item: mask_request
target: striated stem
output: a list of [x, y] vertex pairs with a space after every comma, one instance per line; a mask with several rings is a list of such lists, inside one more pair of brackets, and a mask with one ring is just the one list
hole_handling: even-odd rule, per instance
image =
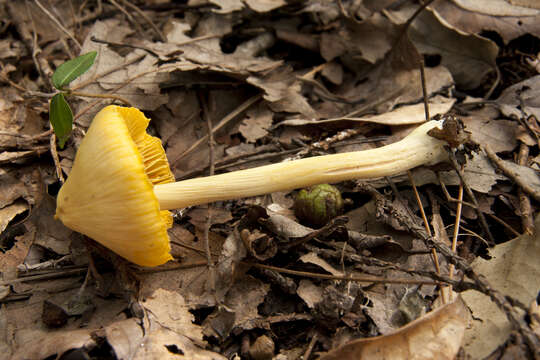
[[446, 142], [431, 137], [427, 133], [430, 129], [442, 126], [440, 121], [429, 121], [416, 129], [400, 141], [383, 147], [362, 151], [319, 156], [243, 170], [212, 176], [153, 186], [162, 211], [206, 203], [260, 195], [280, 191], [286, 191], [323, 183], [333, 183], [353, 179], [367, 179], [394, 175], [421, 165], [432, 165], [447, 160]]

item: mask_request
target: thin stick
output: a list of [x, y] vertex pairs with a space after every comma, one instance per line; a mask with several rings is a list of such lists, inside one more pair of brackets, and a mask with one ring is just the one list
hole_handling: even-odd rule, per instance
[[[210, 291], [214, 296], [216, 304], [218, 301], [216, 294], [216, 282], [215, 265], [211, 255], [209, 234], [212, 223], [212, 204], [208, 204], [207, 211], [207, 220], [204, 232], [204, 242], [209, 271], [209, 279], [208, 283], [210, 287]], [[200, 106], [201, 106], [202, 116], [206, 121], [207, 129], [207, 134], [209, 149], [209, 174], [211, 177], [214, 173], [214, 141], [212, 127], [212, 123], [209, 115], [207, 103], [203, 93], [199, 91], [197, 95], [198, 95]]]
[[[531, 203], [529, 198], [522, 188], [518, 188], [518, 195], [520, 203], [520, 215], [522, 222], [522, 229], [524, 233], [531, 235], [534, 233], [534, 223], [532, 215]], [[529, 147], [525, 144], [521, 142], [518, 154], [517, 163], [523, 166], [527, 166], [528, 157], [529, 153]]]
[[[262, 98], [262, 94], [259, 94], [252, 97], [247, 100], [226, 116], [212, 129], [212, 133], [216, 132], [228, 123], [246, 110], [252, 105]], [[181, 159], [190, 154], [194, 150], [201, 144], [208, 139], [208, 133], [194, 143], [191, 147], [186, 150], [175, 159], [171, 160], [173, 170], [177, 166]]]
[[[408, 176], [415, 194], [416, 199], [421, 213], [425, 229], [429, 236], [432, 236], [432, 233], [430, 229], [429, 223], [426, 216], [417, 188], [415, 184], [414, 179], [410, 170], [408, 170], [407, 173]], [[441, 274], [440, 265], [438, 257], [436, 250], [433, 247], [431, 250], [431, 257], [437, 274]], [[442, 287], [439, 290], [439, 294], [444, 305], [446, 301]]]
[[70, 91], [69, 94], [70, 95], [82, 97], [98, 98], [103, 99], [110, 99], [119, 101], [131, 107], [131, 103], [127, 100], [122, 97], [116, 95], [110, 94], [95, 94], [79, 92]]
[[495, 65], [496, 77], [495, 81], [494, 82], [484, 97], [484, 100], [488, 100], [491, 96], [496, 88], [499, 84], [501, 79], [501, 73], [497, 65]]
[[[302, 359], [307, 360], [308, 360], [312, 352], [314, 347], [318, 340], [318, 334], [319, 333], [315, 332], [312, 337], [308, 346], [302, 358]], [[340, 2], [341, 4], [341, 1]]]
[[[460, 183], [458, 194], [458, 200], [456, 211], [454, 230], [453, 235], [451, 248], [452, 252], [456, 253], [457, 245], [457, 239], [459, 235], [460, 223], [461, 221], [463, 192], [463, 187]], [[453, 279], [455, 268], [455, 264], [450, 264], [449, 269], [449, 278]], [[449, 291], [449, 296], [450, 302], [453, 301], [453, 296], [452, 287], [451, 285], [448, 287]]]
[[[113, 93], [121, 89], [129, 84], [135, 80], [139, 78], [152, 73], [161, 71], [165, 71], [171, 68], [174, 68], [174, 66], [169, 66], [171, 67], [164, 67], [160, 69], [154, 69], [147, 71], [142, 72], [134, 76], [127, 80], [123, 83], [110, 91], [109, 92], [109, 93]], [[101, 102], [101, 100], [98, 100], [91, 103], [74, 116], [74, 120], [78, 119], [79, 117], [83, 115], [95, 106]]]
[[99, 39], [93, 36], [92, 35], [91, 40], [91, 41], [112, 46], [124, 47], [143, 50], [158, 58], [160, 57], [158, 53], [147, 47], [128, 44], [115, 42]]
[[494, 245], [495, 241], [482, 211], [480, 209], [477, 201], [475, 196], [473, 192], [465, 180], [464, 176], [464, 172], [459, 164], [455, 156], [456, 155], [449, 151], [449, 158], [451, 163], [460, 179], [461, 184], [474, 205], [474, 209], [475, 209], [479, 219], [482, 227], [485, 233], [488, 238], [490, 245]]
[[424, 62], [423, 58], [420, 58], [419, 65], [420, 71], [421, 81], [423, 96], [424, 107], [425, 113], [425, 118], [428, 122], [430, 118], [428, 100], [426, 82], [425, 70], [424, 66]]
[[78, 41], [74, 36], [74, 35], [69, 32], [49, 11], [38, 1], [40, 0], [34, 0], [34, 1], [39, 8], [54, 22], [56, 26], [70, 38], [78, 47], [80, 49], [82, 48], [81, 44]]
[[50, 137], [50, 151], [54, 162], [57, 175], [58, 178], [62, 184], [66, 181], [65, 180], [62, 173], [62, 169], [60, 163], [59, 158], [56, 147], [56, 137], [54, 133], [55, 132], [53, 132]]
[[75, 86], [70, 89], [71, 91], [75, 91], [81, 88], [85, 87], [94, 82], [98, 79], [120, 70], [130, 65], [143, 59], [146, 55], [147, 54], [144, 54], [136, 57], [129, 61], [125, 63], [118, 66], [114, 67], [99, 74]]
[[441, 285], [441, 281], [425, 280], [421, 280], [406, 278], [384, 278], [372, 276], [352, 276], [346, 275], [340, 276], [316, 273], [292, 270], [273, 266], [256, 263], [245, 263], [254, 267], [271, 270], [281, 273], [311, 278], [333, 280], [378, 283], [412, 284], [415, 285]]
[[131, 8], [147, 21], [148, 23], [156, 33], [162, 42], [166, 42], [166, 39], [163, 33], [157, 27], [152, 21], [140, 8], [133, 4], [132, 4], [127, 0], [123, 0], [123, 3], [127, 6]]
[[[27, 14], [31, 21], [32, 25], [32, 35], [28, 34], [31, 38], [31, 42], [29, 45], [27, 42], [27, 46], [32, 49], [32, 58], [37, 71], [38, 71], [39, 75], [42, 79], [45, 85], [51, 88], [49, 80], [47, 81], [48, 77], [43, 75], [44, 73], [38, 58], [38, 55], [41, 51], [37, 43], [37, 33], [35, 29], [35, 24], [30, 8], [28, 0], [26, 0], [25, 3]], [[26, 30], [19, 29], [19, 31], [22, 35], [23, 38], [25, 38], [24, 33], [26, 33]], [[51, 72], [52, 75], [52, 69]]]
[[127, 17], [130, 22], [136, 27], [138, 32], [142, 34], [142, 27], [135, 20], [131, 15], [130, 13], [114, 0], [107, 0], [114, 6]]
[[495, 215], [494, 214], [490, 214], [488, 213], [487, 215], [494, 220], [503, 226], [511, 232], [515, 236], [519, 236], [522, 235], [511, 226], [507, 223]]
[[517, 174], [497, 156], [495, 152], [491, 148], [487, 143], [483, 147], [488, 157], [494, 164], [497, 167], [507, 176], [516, 183], [528, 194], [533, 197], [536, 201], [540, 201], [540, 192], [525, 182], [522, 177]]
[[87, 268], [85, 266], [84, 268], [67, 270], [53, 272], [51, 273], [36, 275], [27, 276], [9, 280], [0, 281], [0, 286], [10, 285], [18, 283], [33, 281], [47, 280], [64, 277], [67, 277], [75, 275], [83, 275], [87, 272]]

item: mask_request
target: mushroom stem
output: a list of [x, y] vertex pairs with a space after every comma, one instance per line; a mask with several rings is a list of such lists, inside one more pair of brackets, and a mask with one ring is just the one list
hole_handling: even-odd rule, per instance
[[394, 175], [421, 165], [431, 165], [447, 160], [447, 153], [445, 149], [446, 142], [431, 137], [427, 133], [430, 129], [442, 126], [440, 121], [429, 121], [416, 129], [403, 139], [395, 143], [378, 148], [369, 150], [320, 156], [275, 164], [212, 176], [187, 180], [178, 182], [154, 185], [154, 193], [158, 200], [161, 210], [176, 209], [206, 203], [260, 195], [280, 191], [286, 191], [322, 183], [333, 183], [353, 179], [366, 179]]

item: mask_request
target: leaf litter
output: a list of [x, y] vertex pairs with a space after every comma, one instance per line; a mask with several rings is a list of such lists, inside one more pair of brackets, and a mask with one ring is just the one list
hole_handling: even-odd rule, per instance
[[[250, 358], [357, 358], [380, 359], [383, 353], [394, 358], [457, 358], [459, 350], [473, 358], [502, 358], [514, 354], [533, 359], [539, 352], [536, 296], [540, 288], [536, 271], [537, 218], [539, 125], [536, 91], [540, 83], [534, 63], [540, 50], [539, 9], [520, 2], [501, 0], [480, 3], [462, 0], [435, 1], [418, 14], [418, 1], [351, 2], [216, 1], [181, 4], [167, 1], [59, 1], [0, 2], [0, 205], [0, 330], [0, 349], [9, 357], [43, 359], [77, 353], [94, 358]], [[138, 269], [53, 219], [59, 173], [69, 176], [76, 149], [96, 112], [110, 102], [141, 108], [152, 119], [150, 132], [161, 138], [176, 178], [208, 175], [209, 168], [224, 172], [315, 155], [372, 148], [397, 141], [425, 119], [424, 96], [432, 117], [461, 120], [475, 145], [456, 152], [456, 168], [421, 168], [389, 178], [336, 184], [346, 200], [345, 213], [317, 230], [300, 223], [293, 211], [295, 191], [177, 210], [170, 234], [174, 262], [156, 269]], [[91, 51], [98, 52], [93, 67], [70, 84], [69, 102], [76, 123], [64, 150], [57, 152], [48, 121], [48, 101], [52, 96], [51, 75], [64, 62]], [[434, 234], [423, 233], [421, 209], [425, 212]], [[213, 151], [207, 146], [208, 125], [213, 129]], [[419, 204], [411, 186], [419, 187]], [[463, 209], [457, 199], [463, 191]]]

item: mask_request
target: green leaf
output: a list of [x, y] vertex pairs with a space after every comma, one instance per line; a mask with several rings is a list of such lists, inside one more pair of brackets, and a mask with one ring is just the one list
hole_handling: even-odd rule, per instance
[[58, 93], [51, 99], [50, 106], [50, 121], [53, 127], [55, 133], [58, 140], [59, 146], [62, 149], [70, 134], [72, 129], [73, 119], [73, 115], [71, 110], [62, 93]]
[[92, 51], [76, 58], [68, 61], [59, 66], [54, 73], [52, 77], [52, 81], [55, 88], [61, 90], [70, 83], [81, 75], [85, 73], [93, 64], [97, 55], [97, 51]]

